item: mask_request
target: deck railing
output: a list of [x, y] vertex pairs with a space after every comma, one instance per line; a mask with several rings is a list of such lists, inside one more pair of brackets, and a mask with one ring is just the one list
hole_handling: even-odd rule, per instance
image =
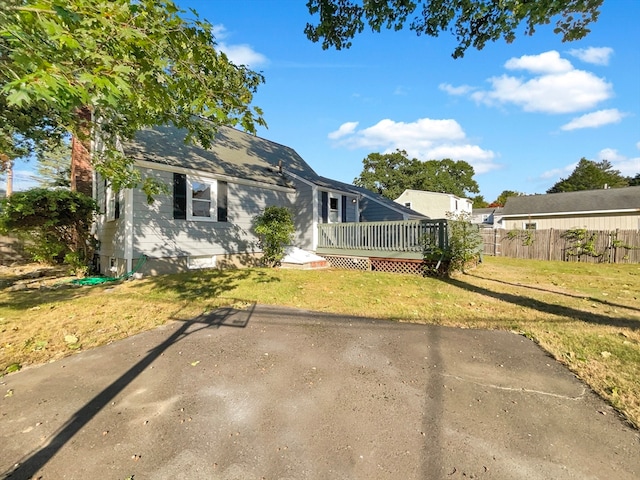
[[416, 259], [422, 259], [426, 248], [445, 250], [448, 245], [447, 220], [417, 220], [378, 222], [318, 224], [318, 240], [317, 253], [321, 254]]

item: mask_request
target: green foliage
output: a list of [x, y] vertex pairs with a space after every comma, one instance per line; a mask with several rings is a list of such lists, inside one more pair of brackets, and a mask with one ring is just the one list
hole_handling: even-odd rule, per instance
[[392, 200], [397, 198], [407, 189], [411, 189], [453, 194], [464, 198], [468, 192], [479, 192], [478, 183], [473, 179], [474, 171], [473, 167], [463, 160], [455, 161], [450, 159], [421, 161], [415, 158], [409, 159], [406, 151], [399, 150], [390, 154], [371, 153], [363, 161], [363, 169], [359, 177], [354, 180], [354, 184], [378, 193]]
[[321, 41], [324, 49], [333, 47], [338, 50], [351, 47], [353, 38], [364, 30], [366, 24], [376, 33], [384, 29], [400, 30], [406, 25], [418, 34], [436, 37], [442, 32], [451, 32], [456, 38], [458, 45], [452, 54], [454, 58], [462, 57], [469, 46], [481, 50], [487, 43], [503, 38], [508, 44], [514, 40], [517, 31], [523, 31], [525, 35], [533, 35], [538, 26], [549, 24], [552, 18], [558, 18], [554, 32], [562, 35], [563, 41], [579, 40], [591, 32], [587, 27], [598, 18], [602, 0], [539, 0], [533, 1], [511, 0], [490, 1], [470, 0], [389, 0], [360, 2], [355, 0], [307, 0], [307, 7], [310, 13], [318, 16], [317, 24], [306, 24], [305, 33], [309, 39], [315, 42]]
[[566, 257], [577, 257], [579, 261], [582, 256], [599, 257], [603, 256], [605, 252], [597, 252], [596, 243], [598, 236], [597, 232], [589, 232], [587, 229], [576, 228], [565, 231], [562, 236], [570, 242], [570, 246], [565, 251]]
[[188, 131], [188, 140], [197, 140], [205, 147], [211, 144], [218, 125], [238, 125], [247, 131], [255, 132], [255, 124], [264, 125], [261, 109], [250, 106], [255, 91], [264, 80], [262, 75], [232, 63], [225, 54], [216, 49], [212, 25], [191, 11], [189, 17], [170, 0], [4, 0], [0, 13], [0, 151], [8, 159], [28, 154], [41, 142], [59, 138], [66, 133], [85, 138], [99, 130], [102, 143], [96, 151], [98, 172], [111, 180], [115, 189], [140, 181], [127, 177], [129, 163], [117, 157], [117, 142], [129, 139], [143, 127], [171, 123]]
[[14, 234], [28, 240], [27, 247], [36, 261], [47, 263], [59, 263], [66, 259], [76, 271], [90, 261], [93, 250], [89, 232], [94, 212], [98, 211], [95, 202], [90, 198], [80, 193], [62, 189], [50, 189], [37, 188], [17, 193], [2, 201], [2, 208], [0, 212], [0, 231]]
[[530, 246], [534, 244], [535, 238], [535, 230], [531, 229], [514, 229], [507, 232], [507, 239], [512, 240], [520, 239], [523, 246]]
[[607, 187], [612, 188], [625, 187], [629, 185], [629, 179], [623, 176], [619, 171], [614, 169], [609, 161], [605, 160], [598, 162], [593, 161], [582, 158], [573, 171], [567, 178], [563, 178], [548, 190], [547, 193], [553, 193], [601, 189]]
[[259, 239], [261, 247], [263, 251], [263, 261], [265, 265], [273, 267], [278, 265], [284, 256], [284, 248], [290, 244], [295, 229], [291, 212], [286, 207], [270, 206], [265, 208], [264, 212], [254, 218], [254, 229]]
[[636, 177], [629, 177], [628, 180], [628, 185], [631, 186], [640, 186], [640, 173], [638, 173], [634, 176]]
[[474, 195], [476, 196], [471, 196], [470, 199], [473, 203], [472, 204], [473, 208], [487, 208], [489, 204], [486, 200], [485, 200], [483, 195]]
[[437, 240], [432, 234], [422, 239], [423, 243], [424, 259], [429, 269], [438, 270], [444, 265], [448, 275], [458, 272], [465, 272], [467, 267], [481, 260], [481, 254], [483, 247], [483, 239], [479, 232], [479, 227], [470, 222], [471, 215], [466, 212], [456, 214], [448, 213], [447, 232], [448, 241], [444, 249], [437, 244]]
[[506, 190], [504, 190], [497, 198], [492, 204], [498, 206], [503, 207], [506, 203], [508, 198], [514, 196], [523, 196], [524, 194], [516, 191]]

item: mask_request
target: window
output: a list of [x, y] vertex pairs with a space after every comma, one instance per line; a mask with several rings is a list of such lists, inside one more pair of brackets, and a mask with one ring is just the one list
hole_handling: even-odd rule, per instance
[[120, 192], [116, 191], [105, 181], [104, 199], [104, 210], [106, 217], [108, 221], [112, 221], [118, 219], [120, 216]]
[[190, 212], [192, 219], [205, 220], [215, 219], [215, 214], [213, 210], [214, 204], [212, 197], [212, 190], [215, 189], [215, 184], [198, 180], [192, 180], [188, 179], [188, 188], [187, 193], [190, 199], [191, 205], [191, 210]]
[[536, 230], [537, 228], [537, 223], [535, 222], [526, 222], [528, 223], [523, 223], [523, 229], [528, 230]]
[[330, 210], [338, 210], [338, 199], [336, 198], [330, 198]]
[[227, 222], [227, 182], [210, 179], [188, 176], [184, 174], [174, 173], [174, 190], [173, 195], [174, 205], [174, 219], [186, 219], [198, 221], [214, 221]]

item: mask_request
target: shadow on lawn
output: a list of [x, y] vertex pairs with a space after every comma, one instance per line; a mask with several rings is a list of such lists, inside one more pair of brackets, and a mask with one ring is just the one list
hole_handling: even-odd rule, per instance
[[589, 296], [578, 295], [546, 289], [529, 285], [515, 283], [504, 281], [469, 273], [468, 275], [480, 279], [521, 288], [525, 288], [544, 292], [556, 294], [577, 299], [586, 300], [597, 303], [616, 308], [624, 308], [630, 310], [640, 311], [640, 308], [619, 304]]
[[245, 328], [254, 312], [255, 303], [252, 307], [246, 310], [237, 310], [230, 308], [222, 308], [183, 322], [177, 330], [163, 342], [154, 348], [148, 351], [144, 357], [76, 412], [54, 433], [48, 444], [19, 461], [14, 468], [9, 471], [0, 474], [0, 478], [6, 478], [27, 479], [34, 478], [38, 471], [43, 467], [81, 430], [106, 406], [123, 390], [160, 356], [170, 347], [188, 336], [208, 328], [217, 328], [224, 326]]
[[[443, 281], [459, 288], [520, 306], [530, 308], [545, 313], [561, 316], [568, 317], [588, 323], [598, 324], [630, 329], [635, 330], [640, 329], [640, 321], [625, 318], [617, 318], [597, 313], [587, 312], [574, 308], [561, 305], [552, 304], [533, 298], [527, 296], [495, 291], [466, 282], [458, 278], [444, 278]], [[522, 285], [516, 285], [520, 287], [529, 288]]]

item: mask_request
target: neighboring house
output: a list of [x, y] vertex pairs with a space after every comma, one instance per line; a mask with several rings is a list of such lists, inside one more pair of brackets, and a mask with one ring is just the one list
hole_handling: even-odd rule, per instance
[[503, 207], [493, 207], [491, 208], [473, 208], [471, 216], [471, 223], [478, 224], [482, 228], [502, 228], [502, 217]]
[[503, 211], [503, 223], [505, 229], [556, 229], [563, 230], [577, 228], [584, 228], [590, 230], [640, 230], [640, 186], [629, 187], [523, 196], [509, 197]]
[[293, 149], [228, 127], [221, 127], [211, 149], [184, 144], [184, 131], [171, 127], [159, 127], [139, 132], [134, 141], [123, 144], [124, 154], [133, 159], [143, 178], [152, 177], [169, 186], [169, 193], [157, 195], [153, 203], [148, 204], [144, 193], [139, 189], [129, 189], [119, 192], [112, 191], [106, 181], [96, 176], [93, 189], [101, 211], [96, 223], [96, 236], [99, 242], [98, 255], [100, 272], [117, 275], [129, 270], [142, 255], [148, 256], [144, 272], [154, 274], [217, 266], [253, 264], [261, 252], [252, 229], [253, 219], [267, 207], [273, 205], [287, 207], [292, 211], [296, 230], [293, 245], [308, 251], [316, 251], [318, 223], [330, 223], [423, 218], [420, 214], [396, 204], [372, 192], [319, 176]]
[[452, 194], [407, 189], [394, 201], [406, 207], [421, 213], [426, 216], [433, 219], [439, 219], [446, 218], [450, 214], [457, 216], [462, 213], [466, 213], [470, 215], [472, 212], [472, 201], [466, 198], [462, 198]]

